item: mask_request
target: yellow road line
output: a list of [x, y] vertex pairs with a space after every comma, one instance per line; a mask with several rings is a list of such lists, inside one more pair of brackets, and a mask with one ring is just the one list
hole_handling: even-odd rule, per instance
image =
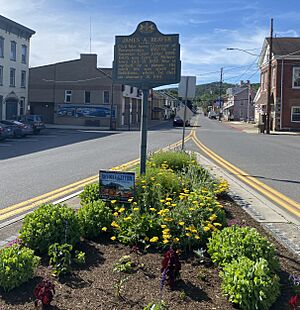
[[281, 193], [261, 182], [256, 179], [233, 165], [225, 160], [205, 146], [204, 144], [200, 142], [195, 133], [193, 135], [193, 140], [200, 149], [219, 164], [225, 168], [246, 183], [278, 204], [284, 208], [288, 210], [299, 217], [300, 215], [300, 205], [295, 201], [287, 197]]
[[[27, 200], [10, 206], [0, 210], [0, 221], [2, 221], [17, 214], [25, 212], [29, 210], [38, 206], [38, 205], [52, 201], [57, 198], [64, 196], [82, 188], [87, 185], [96, 182], [98, 179], [98, 174], [93, 176], [89, 177], [73, 183], [57, 189], [41, 195]], [[128, 162], [111, 168], [110, 170], [123, 170], [131, 167], [139, 163], [140, 159], [138, 158]], [[174, 148], [180, 145], [182, 141], [178, 141], [162, 149], [162, 150], [166, 150], [170, 148]], [[192, 136], [192, 129], [188, 136], [185, 137], [185, 141], [191, 140]]]

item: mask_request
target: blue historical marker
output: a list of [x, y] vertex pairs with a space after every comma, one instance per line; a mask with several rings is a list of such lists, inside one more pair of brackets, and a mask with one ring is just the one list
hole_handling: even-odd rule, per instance
[[148, 103], [149, 89], [160, 86], [177, 83], [180, 81], [181, 70], [179, 38], [179, 34], [170, 34], [166, 35], [159, 32], [155, 24], [150, 21], [144, 21], [139, 24], [135, 32], [129, 36], [116, 36], [114, 50], [113, 73], [113, 79], [114, 83], [126, 84], [131, 86], [135, 86], [143, 90], [142, 120], [141, 125], [141, 174], [145, 174], [146, 166], [147, 134], [147, 107]]

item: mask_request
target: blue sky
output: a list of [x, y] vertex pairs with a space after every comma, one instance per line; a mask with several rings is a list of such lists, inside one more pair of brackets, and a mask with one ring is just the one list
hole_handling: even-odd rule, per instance
[[98, 54], [98, 65], [104, 67], [110, 67], [113, 59], [113, 48], [115, 35], [128, 35], [134, 32], [138, 23], [144, 20], [152, 20], [162, 33], [179, 33], [181, 48], [182, 75], [197, 75], [197, 84], [205, 83], [219, 80], [220, 67], [224, 67], [224, 81], [234, 83], [249, 79], [253, 82], [258, 82], [259, 78], [257, 66], [257, 57], [238, 51], [228, 51], [226, 47], [235, 47], [247, 50], [254, 54], [259, 54], [264, 39], [269, 33], [270, 18], [274, 17], [274, 34], [281, 37], [286, 36], [294, 37], [300, 35], [300, 1], [291, 0], [287, 1], [268, 0], [262, 1], [228, 0], [219, 1], [189, 0], [182, 1], [176, 0], [53, 0], [15, 0], [11, 1], [0, 0], [0, 14], [24, 25], [36, 31], [31, 42], [30, 66], [35, 66], [79, 58], [79, 53], [88, 53], [90, 49], [89, 41], [90, 33], [90, 17], [92, 22], [92, 52]]

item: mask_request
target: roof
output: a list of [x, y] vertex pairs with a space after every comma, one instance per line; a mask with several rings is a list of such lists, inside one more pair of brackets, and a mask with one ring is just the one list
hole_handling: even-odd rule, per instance
[[[277, 56], [287, 55], [288, 54], [293, 53], [293, 55], [300, 55], [300, 38], [298, 37], [281, 37], [279, 38], [273, 38], [273, 43], [272, 50], [274, 55]], [[271, 38], [266, 38], [268, 44], [269, 46], [270, 39]]]
[[1, 15], [0, 16], [0, 28], [4, 29], [5, 30], [9, 30], [9, 32], [13, 33], [21, 37], [25, 37], [23, 38], [28, 39], [34, 34], [35, 34], [35, 31], [22, 25], [15, 22]]

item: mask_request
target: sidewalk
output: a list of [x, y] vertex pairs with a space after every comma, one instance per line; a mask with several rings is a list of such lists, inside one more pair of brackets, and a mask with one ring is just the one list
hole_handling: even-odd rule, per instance
[[[224, 124], [229, 127], [233, 128], [240, 131], [252, 134], [262, 134], [259, 129], [257, 124], [254, 124], [241, 121], [223, 121], [223, 125]], [[273, 135], [297, 135], [295, 136], [299, 135], [300, 137], [300, 132], [280, 131], [271, 131], [270, 134]]]
[[[75, 125], [70, 125], [50, 124], [46, 124], [46, 128], [49, 129], [55, 129], [76, 130], [93, 130], [109, 132], [124, 131], [139, 131], [140, 129], [140, 125], [139, 123], [137, 124], [131, 124], [130, 127], [127, 125], [122, 126], [122, 127], [115, 130], [111, 130], [106, 127], [85, 126]], [[171, 122], [171, 120], [148, 120], [148, 129], [154, 128], [157, 126]]]

